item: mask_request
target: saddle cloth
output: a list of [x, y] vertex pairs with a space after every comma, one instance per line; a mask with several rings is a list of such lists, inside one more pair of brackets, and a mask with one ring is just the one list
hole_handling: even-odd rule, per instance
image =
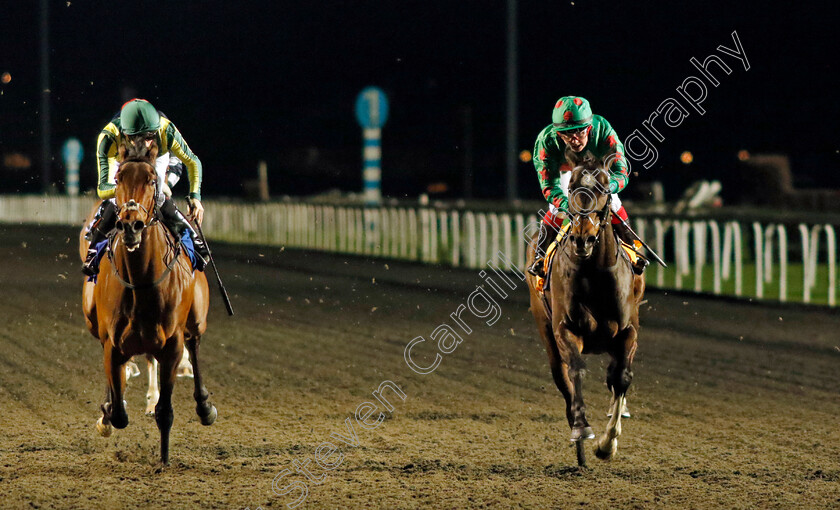
[[[105, 239], [96, 245], [96, 255], [92, 265], [95, 271], [94, 275], [87, 278], [87, 281], [96, 283], [101, 260], [108, 250], [109, 239]], [[190, 232], [185, 230], [182, 234], [181, 239], [181, 243], [190, 260], [193, 269], [195, 270], [197, 262], [197, 257]]]

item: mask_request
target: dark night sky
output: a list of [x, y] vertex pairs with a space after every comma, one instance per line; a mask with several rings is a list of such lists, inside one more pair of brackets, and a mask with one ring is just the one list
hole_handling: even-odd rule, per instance
[[[480, 1], [424, 0], [234, 2], [230, 1], [106, 2], [50, 1], [50, 28], [53, 146], [72, 135], [85, 142], [82, 188], [94, 185], [94, 142], [99, 130], [122, 103], [126, 87], [167, 113], [205, 164], [205, 195], [240, 195], [241, 181], [254, 175], [258, 159], [268, 159], [274, 195], [312, 193], [332, 188], [361, 189], [360, 131], [353, 114], [354, 98], [365, 85], [378, 85], [390, 95], [391, 115], [383, 131], [383, 192], [390, 196], [418, 195], [430, 181], [447, 181], [457, 192], [461, 185], [464, 107], [472, 108], [477, 195], [504, 196], [506, 2], [502, 0]], [[667, 97], [678, 97], [675, 89], [688, 75], [697, 75], [688, 58], [704, 59], [721, 44], [734, 48], [730, 33], [736, 29], [752, 68], [748, 72], [732, 57], [723, 57], [733, 70], [729, 77], [717, 71], [721, 86], [709, 90], [704, 117], [694, 112], [677, 129], [663, 128], [657, 166], [640, 170], [639, 180], [664, 179], [674, 190], [699, 177], [722, 177], [734, 167], [737, 149], [790, 153], [798, 185], [840, 187], [837, 84], [838, 6], [794, 7], [761, 2], [686, 5], [676, 3], [519, 0], [519, 141], [522, 149], [531, 148], [537, 132], [549, 122], [552, 105], [562, 95], [582, 95], [626, 138]], [[31, 173], [38, 174], [38, 2], [18, 1], [0, 6], [0, 72], [10, 72], [13, 81], [0, 87], [0, 155], [19, 150], [37, 159]], [[1, 192], [40, 189], [38, 178], [5, 171]], [[521, 164], [520, 197], [540, 198], [532, 166]], [[692, 149], [696, 162], [688, 168], [676, 162], [680, 151]], [[61, 180], [61, 168], [54, 166], [54, 179]]]

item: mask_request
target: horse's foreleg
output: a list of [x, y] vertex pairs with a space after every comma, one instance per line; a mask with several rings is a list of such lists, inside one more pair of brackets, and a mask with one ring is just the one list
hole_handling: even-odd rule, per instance
[[570, 410], [573, 420], [571, 441], [577, 441], [595, 438], [594, 433], [585, 416], [586, 407], [583, 399], [582, 390], [582, 374], [585, 368], [585, 365], [579, 352], [575, 351], [571, 356], [568, 365], [567, 373], [573, 389]]
[[559, 341], [560, 352], [566, 361], [564, 365], [566, 383], [570, 390], [571, 396], [568, 410], [572, 432], [571, 441], [577, 441], [594, 438], [594, 434], [585, 416], [586, 409], [583, 398], [582, 389], [582, 378], [585, 367], [581, 352], [582, 348], [582, 340], [572, 333], [561, 323], [557, 328], [556, 336]]
[[635, 328], [630, 326], [627, 331], [622, 350], [616, 353], [611, 353], [613, 360], [608, 368], [607, 385], [612, 393], [612, 398], [609, 412], [610, 418], [604, 433], [599, 439], [595, 452], [597, 457], [604, 460], [609, 460], [614, 456], [617, 450], [618, 438], [621, 434], [621, 420], [626, 411], [626, 393], [632, 381], [633, 375], [631, 366], [636, 347], [637, 334]]
[[175, 381], [177, 368], [183, 352], [183, 337], [176, 336], [167, 340], [164, 348], [156, 356], [160, 364], [160, 397], [155, 409], [155, 419], [161, 435], [161, 462], [166, 465], [169, 463], [169, 436], [174, 417], [171, 399]]
[[124, 366], [128, 359], [115, 349], [110, 341], [107, 341], [104, 346], [104, 366], [110, 392], [110, 404], [109, 409], [103, 409], [105, 418], [117, 429], [125, 428], [128, 424], [128, 418], [125, 407], [123, 396], [125, 385], [125, 373]]
[[552, 364], [552, 370], [556, 384], [566, 400], [566, 411], [571, 431], [570, 440], [575, 443], [578, 465], [586, 466], [583, 444], [585, 440], [595, 438], [594, 434], [585, 417], [585, 406], [582, 394], [582, 373], [585, 367], [581, 353], [581, 340], [568, 331], [561, 322], [554, 333], [557, 343], [558, 357], [563, 361], [556, 367]]
[[577, 460], [579, 466], [586, 467], [586, 462], [584, 450], [584, 440], [589, 439], [595, 436], [591, 429], [587, 424], [583, 428], [575, 427], [576, 420], [575, 403], [575, 385], [569, 375], [569, 365], [564, 362], [559, 362], [556, 366], [552, 363], [552, 374], [556, 385], [563, 395], [566, 406], [566, 414], [567, 420], [572, 431], [571, 441], [575, 444]]
[[[566, 416], [570, 427], [573, 427], [574, 419], [572, 412], [572, 402], [573, 386], [568, 376], [568, 366], [561, 356], [558, 349], [558, 345], [554, 337], [550, 323], [543, 314], [537, 321], [541, 338], [544, 344], [549, 360], [552, 376], [556, 386], [563, 396], [566, 406]], [[532, 301], [532, 307], [536, 305]], [[537, 305], [542, 306], [539, 302]]]
[[192, 336], [186, 343], [191, 358], [194, 377], [194, 398], [196, 402], [196, 412], [199, 417], [202, 424], [207, 425], [213, 424], [217, 416], [217, 411], [214, 405], [208, 401], [209, 393], [204, 385], [199, 362], [198, 349], [200, 340], [199, 337]]
[[147, 354], [147, 365], [148, 387], [146, 398], [146, 405], [145, 414], [148, 416], [154, 416], [155, 412], [155, 407], [159, 401], [160, 393], [158, 382], [158, 361], [152, 356]]

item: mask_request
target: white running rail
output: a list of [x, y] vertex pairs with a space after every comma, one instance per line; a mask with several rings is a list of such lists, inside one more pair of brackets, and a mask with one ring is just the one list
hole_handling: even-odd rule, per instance
[[[538, 230], [537, 215], [420, 208], [388, 207], [369, 209], [299, 203], [244, 204], [207, 200], [205, 204], [204, 230], [211, 239], [234, 243], [258, 244], [407, 260], [458, 267], [480, 268], [498, 263], [492, 254], [502, 251], [521, 268], [525, 269], [527, 241]], [[837, 237], [832, 224], [795, 224], [801, 242], [789, 244], [788, 230], [792, 225], [660, 217], [648, 218], [638, 216], [633, 219], [634, 229], [672, 266], [664, 270], [652, 264], [646, 278], [650, 286], [688, 290], [699, 292], [806, 303], [816, 302], [836, 306], [837, 284]], [[80, 225], [96, 202], [90, 197], [23, 195], [0, 195], [0, 223], [13, 224]], [[755, 289], [747, 292], [746, 285], [751, 283]]]

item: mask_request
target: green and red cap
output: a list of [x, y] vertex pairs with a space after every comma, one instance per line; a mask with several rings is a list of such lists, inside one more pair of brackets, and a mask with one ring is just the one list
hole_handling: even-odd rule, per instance
[[582, 97], [572, 96], [564, 96], [557, 101], [553, 110], [552, 117], [553, 126], [557, 132], [568, 131], [590, 126], [592, 122], [592, 112], [588, 101]]
[[160, 128], [160, 116], [156, 109], [146, 100], [135, 98], [125, 103], [121, 109], [120, 118], [120, 126], [122, 131], [127, 135], [131, 136], [142, 133], [156, 131]]

